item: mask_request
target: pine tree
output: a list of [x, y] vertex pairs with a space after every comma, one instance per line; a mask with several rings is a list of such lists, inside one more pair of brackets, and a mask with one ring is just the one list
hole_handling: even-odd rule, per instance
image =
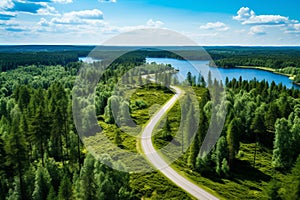
[[223, 158], [222, 164], [221, 167], [222, 172], [226, 175], [224, 176], [228, 176], [229, 174], [230, 168], [226, 159], [227, 158]]
[[291, 130], [293, 141], [293, 147], [294, 155], [297, 156], [300, 154], [300, 119], [297, 115], [293, 121], [293, 124]]
[[215, 156], [216, 170], [217, 174], [221, 175], [222, 167], [224, 159], [225, 159], [225, 161], [228, 156], [228, 152], [226, 140], [224, 136], [220, 137], [217, 143], [215, 152]]
[[291, 184], [286, 185], [291, 187], [290, 188], [286, 194], [287, 194], [287, 199], [293, 200], [294, 199], [299, 199], [300, 197], [300, 155], [299, 155], [296, 162], [294, 167], [292, 168], [291, 173]]
[[288, 122], [285, 118], [283, 118], [277, 120], [275, 126], [275, 137], [273, 155], [272, 159], [272, 163], [273, 167], [278, 168], [285, 169], [283, 168], [288, 168], [291, 166], [293, 157], [292, 143], [292, 139]]
[[0, 116], [2, 117], [3, 116], [7, 118], [9, 117], [9, 114], [7, 110], [7, 100], [4, 98], [0, 98]]
[[233, 160], [234, 160], [236, 155], [239, 150], [240, 142], [240, 132], [239, 127], [240, 121], [238, 118], [234, 118], [229, 125], [227, 132], [227, 139], [229, 155], [229, 166], [231, 165]]
[[24, 85], [19, 87], [14, 91], [14, 95], [17, 103], [21, 111], [24, 112], [27, 108], [30, 102], [30, 98], [31, 98], [30, 96], [31, 92], [29, 88], [27, 88], [29, 87]]
[[201, 80], [201, 87], [206, 87], [206, 83], [204, 77], [202, 75]]
[[95, 182], [94, 173], [94, 165], [95, 161], [92, 155], [88, 154], [85, 159], [84, 162], [82, 169], [81, 167], [80, 175], [78, 179], [78, 185], [76, 193], [81, 195], [81, 199], [85, 200], [96, 199], [96, 195], [97, 187]]
[[197, 171], [199, 171], [201, 173], [211, 172], [212, 169], [211, 164], [211, 154], [207, 154], [205, 151], [202, 155], [199, 154], [196, 161], [196, 167]]
[[60, 162], [55, 162], [54, 158], [50, 158], [46, 157], [45, 160], [45, 167], [47, 170], [51, 178], [51, 185], [53, 186], [54, 190], [54, 191], [58, 191], [59, 189], [60, 184], [62, 177], [61, 173], [61, 169], [59, 167]]
[[37, 200], [46, 199], [51, 186], [51, 178], [46, 168], [42, 166], [38, 166], [35, 176], [34, 190], [32, 196], [33, 200]]
[[193, 169], [195, 169], [196, 165], [196, 161], [200, 146], [199, 136], [197, 135], [196, 135], [191, 145], [190, 149], [190, 153], [188, 159], [188, 166]]
[[[49, 121], [51, 121], [51, 128], [49, 128], [51, 131], [51, 142], [52, 140], [51, 154], [56, 160], [60, 160], [64, 161], [64, 157], [68, 158], [69, 138], [68, 136], [69, 132], [69, 115], [70, 109], [68, 100], [66, 92], [62, 85], [60, 83], [56, 83], [51, 86], [48, 92], [49, 100], [49, 108], [50, 116], [45, 115], [45, 118], [50, 117]], [[65, 154], [62, 150], [66, 149]], [[47, 111], [45, 108], [45, 114]], [[64, 142], [63, 140], [64, 137]]]
[[68, 177], [65, 175], [61, 181], [58, 193], [58, 199], [61, 200], [67, 200], [71, 199], [72, 195], [72, 185]]
[[54, 189], [51, 185], [51, 187], [48, 194], [47, 199], [48, 200], [52, 200], [57, 199], [57, 197], [55, 193]]
[[265, 122], [267, 129], [271, 131], [275, 131], [275, 127], [274, 127], [276, 120], [276, 119], [280, 117], [279, 114], [279, 109], [276, 103], [271, 103], [268, 108], [268, 110], [265, 117]]
[[186, 79], [189, 85], [192, 86], [193, 83], [192, 76], [191, 72], [188, 72], [187, 74], [187, 78]]
[[48, 125], [47, 118], [45, 115], [44, 109], [40, 106], [38, 106], [36, 110], [37, 110], [35, 115], [34, 116], [31, 120], [29, 127], [30, 137], [31, 135], [31, 140], [34, 145], [36, 145], [39, 150], [39, 155], [41, 159], [43, 167], [44, 165], [44, 153], [46, 152], [45, 147], [47, 143], [47, 140], [49, 136], [49, 127], [46, 125]]
[[24, 199], [22, 195], [21, 189], [20, 187], [20, 183], [18, 179], [16, 177], [13, 184], [13, 188], [10, 189], [8, 195], [6, 199], [9, 200], [20, 200]]
[[10, 126], [10, 130], [5, 142], [5, 146], [4, 147], [6, 155], [6, 164], [12, 171], [12, 173], [18, 176], [19, 180], [20, 190], [21, 194], [21, 198], [25, 196], [24, 192], [23, 177], [24, 172], [27, 167], [27, 146], [24, 134], [20, 131], [20, 124], [21, 114], [19, 109], [16, 105], [15, 107], [12, 111], [11, 116], [12, 120], [13, 120]]
[[256, 109], [254, 118], [251, 124], [251, 128], [253, 131], [255, 135], [255, 144], [254, 159], [254, 163], [253, 165], [255, 166], [256, 157], [257, 149], [257, 143], [260, 142], [261, 135], [265, 133], [266, 131], [266, 127], [264, 121], [263, 110], [263, 106], [260, 107]]

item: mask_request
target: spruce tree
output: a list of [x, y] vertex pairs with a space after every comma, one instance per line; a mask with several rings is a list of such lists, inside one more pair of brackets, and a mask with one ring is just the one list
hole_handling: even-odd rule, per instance
[[32, 196], [33, 200], [37, 200], [46, 199], [48, 195], [49, 191], [51, 187], [51, 178], [46, 168], [42, 166], [38, 166], [35, 176], [34, 190]]
[[223, 169], [222, 167], [224, 159], [226, 160], [228, 156], [228, 152], [226, 140], [224, 136], [220, 137], [217, 143], [215, 152], [215, 156], [216, 170], [217, 174], [221, 175], [221, 171], [223, 171]]
[[68, 177], [67, 176], [66, 174], [61, 181], [58, 193], [58, 200], [67, 200], [71, 199], [72, 195], [72, 185]]
[[283, 169], [288, 168], [291, 166], [293, 158], [292, 139], [288, 122], [285, 118], [281, 118], [276, 121], [275, 128], [275, 137], [273, 154], [272, 161], [272, 166], [276, 168]]
[[240, 132], [239, 127], [240, 121], [238, 118], [234, 118], [229, 125], [227, 132], [227, 141], [228, 145], [229, 159], [229, 166], [231, 166], [232, 162], [235, 158], [236, 155], [239, 150], [240, 142]]
[[27, 146], [27, 145], [24, 134], [20, 129], [20, 124], [21, 114], [19, 109], [17, 105], [16, 105], [11, 114], [12, 122], [10, 126], [10, 130], [9, 133], [5, 139], [5, 144], [4, 148], [6, 156], [6, 164], [14, 175], [18, 176], [20, 188], [21, 198], [25, 196], [24, 192], [23, 177], [25, 169], [28, 167]]

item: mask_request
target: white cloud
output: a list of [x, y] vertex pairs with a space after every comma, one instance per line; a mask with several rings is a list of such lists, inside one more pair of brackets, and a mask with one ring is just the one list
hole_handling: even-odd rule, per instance
[[[57, 15], [58, 12], [57, 12], [55, 8], [49, 5], [49, 2], [51, 2], [51, 0], [0, 0], [0, 11], [7, 11], [11, 13], [14, 13], [15, 16], [20, 13], [24, 14], [37, 15]], [[65, 1], [69, 1], [71, 0], [67, 0]]]
[[39, 26], [49, 26], [50, 24], [45, 18], [41, 18], [39, 22], [38, 23]]
[[103, 19], [103, 12], [97, 9], [94, 9], [92, 10], [73, 11], [65, 14], [64, 16], [69, 17], [76, 17], [84, 19]]
[[56, 3], [65, 4], [73, 3], [73, 0], [52, 0], [52, 2]]
[[37, 14], [40, 15], [50, 15], [48, 16], [52, 15], [55, 16], [59, 15], [57, 11], [54, 7], [50, 6], [46, 3], [40, 3], [40, 5], [44, 6], [38, 10], [37, 9]]
[[14, 20], [10, 20], [8, 21], [4, 20], [6, 21], [0, 20], [0, 26], [9, 27], [14, 26], [18, 26], [18, 23]]
[[16, 13], [12, 12], [0, 11], [0, 20], [10, 20], [11, 18], [15, 18], [16, 17]]
[[249, 18], [249, 20], [244, 21], [243, 24], [247, 24], [262, 25], [280, 25], [288, 23], [289, 21], [288, 17], [286, 17], [278, 15], [261, 15], [257, 16], [253, 15]]
[[254, 35], [265, 35], [266, 33], [263, 27], [261, 26], [254, 26], [250, 28], [250, 30], [249, 34]]
[[[284, 33], [291, 34], [299, 34], [300, 32], [300, 24], [298, 20], [289, 19], [289, 17], [278, 15], [256, 15], [254, 11], [247, 7], [241, 7], [238, 12], [236, 16], [233, 16], [233, 19], [239, 21], [244, 25], [249, 25], [251, 26], [249, 34], [255, 35], [259, 35], [266, 34], [266, 33], [265, 29], [275, 27], [279, 27], [279, 30], [283, 31]], [[261, 26], [260, 28], [258, 27]]]
[[233, 19], [236, 20], [241, 21], [243, 25], [283, 25], [289, 23], [293, 23], [297, 21], [295, 20], [289, 20], [289, 18], [284, 16], [278, 15], [256, 15], [254, 11], [247, 7], [241, 7], [237, 13], [237, 16], [234, 16]]
[[212, 30], [221, 31], [225, 31], [229, 30], [229, 27], [225, 24], [221, 22], [210, 22], [204, 25], [200, 26], [200, 29], [205, 30]]
[[285, 31], [285, 33], [292, 34], [300, 34], [300, 23], [296, 23], [298, 24], [290, 24], [284, 29]]
[[0, 3], [0, 9], [4, 9], [2, 10], [13, 8], [14, 6], [14, 2], [13, 4], [12, 0], [1, 0]]
[[252, 16], [250, 15], [255, 15], [254, 11], [253, 10], [249, 11], [251, 10], [247, 7], [242, 7], [242, 9], [241, 7], [237, 13], [237, 16], [235, 16], [232, 18], [239, 21], [243, 21], [248, 19]]
[[94, 24], [98, 24], [100, 23], [98, 22], [103, 20], [103, 12], [97, 9], [92, 9], [94, 10], [73, 11], [68, 13], [63, 14], [61, 17], [56, 17], [52, 19], [50, 23], [55, 24]]
[[130, 26], [116, 27], [109, 27], [109, 30], [115, 32], [119, 32], [117, 33], [132, 31], [140, 29], [158, 28], [163, 28], [164, 24], [163, 22], [158, 20], [156, 21], [152, 20], [154, 19], [149, 19], [146, 23], [145, 25]]
[[160, 28], [165, 24], [161, 21], [154, 21], [153, 19], [149, 19], [147, 22], [147, 26], [149, 27], [156, 28]]

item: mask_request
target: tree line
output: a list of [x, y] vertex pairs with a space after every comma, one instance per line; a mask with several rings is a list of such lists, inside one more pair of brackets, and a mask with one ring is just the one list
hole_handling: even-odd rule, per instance
[[[273, 194], [282, 199], [295, 199], [299, 198], [300, 191], [298, 186], [300, 182], [298, 178], [300, 153], [300, 131], [299, 127], [300, 109], [300, 90], [288, 89], [281, 84], [277, 85], [273, 82], [260, 81], [254, 80], [248, 81], [242, 80], [242, 78], [230, 80], [226, 79], [225, 85], [226, 89], [226, 99], [214, 105], [211, 99], [215, 90], [222, 87], [222, 83], [215, 80], [207, 80], [209, 90], [202, 87], [201, 81], [201, 75], [199, 75], [199, 83], [195, 82], [196, 78], [188, 74], [187, 81], [197, 88], [201, 87], [206, 91], [201, 94], [201, 101], [199, 105], [199, 112], [198, 129], [188, 152], [183, 158], [188, 167], [204, 176], [213, 177], [229, 178], [238, 171], [241, 166], [241, 162], [239, 160], [242, 155], [240, 148], [240, 143], [251, 144], [256, 144], [252, 154], [252, 161], [249, 163], [254, 170], [257, 166], [256, 161], [256, 157], [258, 153], [258, 146], [272, 153], [272, 161], [268, 164], [273, 167], [274, 171], [290, 173], [285, 178], [285, 183], [290, 183], [294, 180], [293, 184], [282, 184], [276, 180], [276, 174], [273, 179], [267, 186], [264, 192], [266, 198], [271, 198]], [[221, 135], [211, 152], [199, 152], [202, 145], [209, 126], [211, 122], [220, 121], [220, 117], [226, 115], [225, 123]], [[163, 139], [168, 141], [172, 140], [170, 127], [166, 124], [163, 130]], [[191, 124], [197, 121], [191, 113], [187, 112], [186, 121], [187, 126], [192, 127]], [[184, 130], [185, 135], [191, 131]], [[188, 108], [188, 110], [195, 110], [195, 108]], [[281, 189], [287, 192], [280, 193]], [[291, 193], [287, 191], [296, 190]]]
[[[135, 199], [136, 195], [129, 185], [129, 174], [114, 170], [101, 163], [114, 163], [109, 156], [104, 155], [97, 160], [85, 151], [73, 122], [71, 107], [72, 103], [71, 99], [75, 76], [83, 63], [69, 63], [64, 66], [41, 66], [33, 65], [8, 71], [0, 75], [1, 86], [0, 103], [0, 177], [0, 199], [106, 199]], [[124, 70], [121, 66], [119, 70], [107, 69], [104, 82], [113, 82], [116, 73]], [[133, 68], [134, 64], [127, 65]]]

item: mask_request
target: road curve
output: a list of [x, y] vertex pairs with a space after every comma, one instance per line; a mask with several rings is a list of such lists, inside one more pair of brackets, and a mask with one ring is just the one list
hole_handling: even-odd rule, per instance
[[142, 133], [141, 139], [141, 143], [142, 149], [146, 157], [152, 165], [162, 173], [169, 179], [178, 186], [193, 196], [198, 199], [205, 200], [217, 200], [217, 198], [185, 178], [179, 174], [166, 163], [163, 159], [157, 152], [154, 147], [152, 143], [152, 133], [157, 123], [161, 120], [163, 116], [176, 102], [183, 93], [183, 92], [180, 88], [173, 86], [170, 87], [175, 90], [176, 94], [153, 116], [150, 120], [147, 125], [144, 129]]

